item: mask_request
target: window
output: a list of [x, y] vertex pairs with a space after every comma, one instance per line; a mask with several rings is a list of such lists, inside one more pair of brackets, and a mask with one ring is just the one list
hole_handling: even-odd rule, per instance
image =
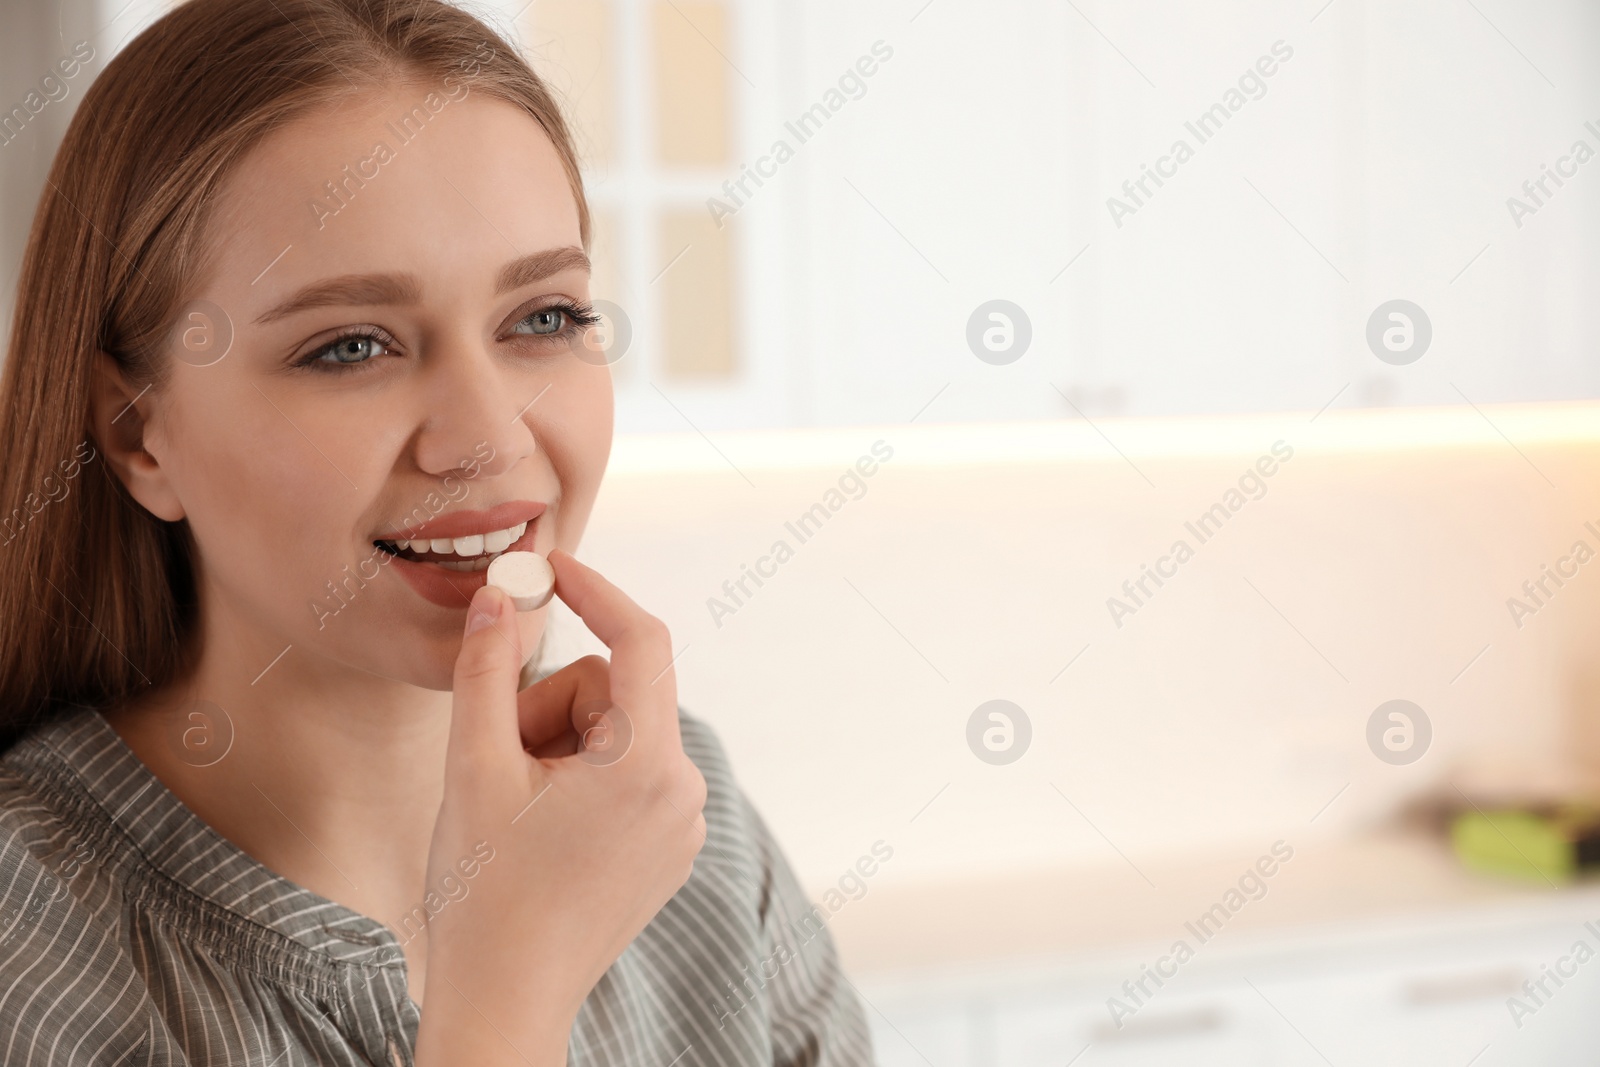
[[776, 413], [753, 411], [751, 356], [746, 340], [743, 232], [707, 210], [738, 159], [744, 78], [735, 57], [748, 49], [741, 25], [751, 6], [728, 0], [539, 0], [518, 27], [538, 70], [559, 89], [577, 131], [595, 223], [595, 296], [622, 308], [632, 327], [631, 348], [614, 364], [620, 429], [685, 429], [708, 418], [719, 424], [741, 409], [761, 420]]

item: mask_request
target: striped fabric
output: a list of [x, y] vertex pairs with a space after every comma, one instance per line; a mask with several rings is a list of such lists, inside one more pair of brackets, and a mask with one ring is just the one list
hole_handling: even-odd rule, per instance
[[[388, 1067], [411, 1064], [420, 1011], [408, 995], [403, 954], [391, 928], [274, 874], [214, 831], [161, 784], [97, 712], [79, 707], [29, 733], [0, 759], [0, 1062], [8, 1066], [145, 1064], [248, 1065], [255, 1067]], [[831, 936], [806, 898], [766, 825], [737, 786], [715, 733], [679, 709], [684, 747], [708, 781], [707, 838], [691, 877], [611, 967], [583, 1005], [570, 1035], [569, 1064], [641, 1067], [778, 1064], [842, 1067], [873, 1062], [861, 1001], [840, 970]]]

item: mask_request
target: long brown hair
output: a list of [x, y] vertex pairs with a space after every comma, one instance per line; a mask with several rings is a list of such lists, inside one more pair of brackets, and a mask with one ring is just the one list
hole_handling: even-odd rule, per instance
[[197, 618], [195, 548], [187, 523], [160, 521], [132, 499], [96, 450], [89, 424], [96, 352], [108, 352], [132, 382], [158, 389], [164, 377], [165, 342], [186, 291], [204, 266], [203, 236], [210, 206], [233, 165], [264, 135], [338, 94], [373, 89], [396, 79], [460, 79], [470, 63], [470, 88], [518, 106], [540, 123], [560, 155], [578, 206], [582, 242], [589, 246], [590, 222], [573, 142], [552, 93], [511, 46], [473, 16], [438, 0], [191, 0], [153, 24], [116, 56], [89, 88], [55, 157], [25, 250], [0, 400], [0, 750], [65, 704], [108, 706], [182, 676], [193, 664]]

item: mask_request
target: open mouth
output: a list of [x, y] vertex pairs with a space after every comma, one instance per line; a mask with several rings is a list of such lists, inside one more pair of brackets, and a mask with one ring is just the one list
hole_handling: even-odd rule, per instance
[[445, 569], [461, 572], [485, 571], [495, 557], [506, 551], [523, 538], [530, 524], [525, 521], [506, 528], [459, 537], [406, 540], [376, 540], [375, 546], [392, 555], [414, 562], [436, 564]]

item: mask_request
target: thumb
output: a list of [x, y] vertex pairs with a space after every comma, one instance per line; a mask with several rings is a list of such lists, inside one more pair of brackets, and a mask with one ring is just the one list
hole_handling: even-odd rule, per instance
[[448, 745], [447, 768], [461, 768], [470, 778], [488, 767], [519, 765], [523, 754], [518, 725], [517, 682], [522, 663], [519, 629], [508, 597], [496, 587], [486, 585], [477, 591], [469, 607], [463, 640], [454, 669], [452, 717]]

